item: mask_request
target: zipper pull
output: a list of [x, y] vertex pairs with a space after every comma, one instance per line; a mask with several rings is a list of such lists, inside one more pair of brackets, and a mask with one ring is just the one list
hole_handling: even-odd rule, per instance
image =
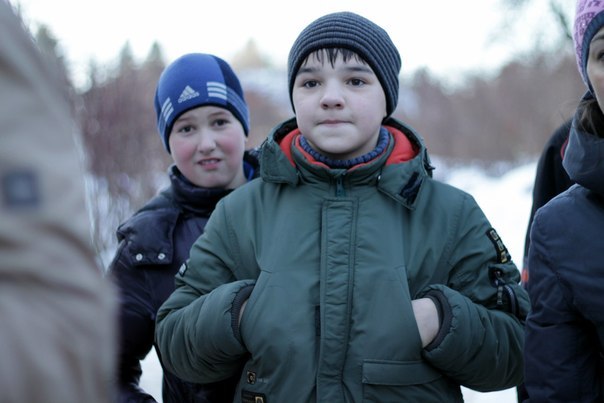
[[497, 287], [497, 306], [501, 308], [503, 308], [503, 300], [504, 282], [502, 279], [502, 274], [501, 270], [496, 270], [494, 271], [495, 279], [495, 284]]
[[336, 195], [337, 197], [341, 197], [346, 196], [343, 180], [345, 174], [340, 174], [336, 179]]

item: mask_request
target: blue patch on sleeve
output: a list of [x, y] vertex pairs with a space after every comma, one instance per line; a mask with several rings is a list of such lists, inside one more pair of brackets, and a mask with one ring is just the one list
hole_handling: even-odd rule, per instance
[[16, 170], [5, 173], [2, 177], [1, 181], [2, 191], [3, 205], [10, 209], [34, 208], [39, 206], [41, 199], [39, 182], [37, 174], [30, 170]]

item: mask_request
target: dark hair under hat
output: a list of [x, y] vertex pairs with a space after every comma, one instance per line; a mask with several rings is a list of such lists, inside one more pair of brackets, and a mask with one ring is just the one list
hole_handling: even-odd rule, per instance
[[191, 53], [182, 56], [174, 61], [162, 72], [157, 85], [154, 104], [157, 116], [157, 124], [158, 130], [167, 151], [170, 152], [169, 143], [169, 136], [174, 122], [180, 115], [189, 110], [197, 107], [211, 105], [226, 108], [241, 122], [246, 136], [249, 131], [249, 112], [239, 80], [227, 62], [220, 58], [211, 54]]
[[368, 63], [377, 76], [385, 92], [387, 104], [387, 116], [392, 115], [398, 103], [399, 82], [398, 77], [401, 66], [401, 60], [398, 50], [391, 40], [387, 32], [375, 23], [361, 16], [351, 12], [336, 12], [319, 18], [304, 28], [294, 43], [290, 51], [288, 61], [288, 87], [291, 102], [294, 81], [298, 71], [307, 56], [317, 50], [325, 48], [341, 48], [353, 51]]

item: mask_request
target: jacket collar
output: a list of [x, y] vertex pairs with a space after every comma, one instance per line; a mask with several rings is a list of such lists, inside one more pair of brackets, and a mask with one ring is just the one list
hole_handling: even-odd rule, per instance
[[171, 165], [168, 172], [171, 184], [171, 188], [174, 199], [181, 208], [183, 212], [187, 212], [194, 213], [198, 215], [210, 215], [219, 200], [232, 191], [229, 189], [217, 188], [219, 189], [197, 187], [193, 184], [181, 173], [175, 165]]
[[596, 135], [585, 130], [579, 123], [579, 117], [582, 110], [578, 110], [574, 117], [570, 132], [568, 144], [565, 150], [563, 165], [572, 180], [582, 186], [600, 194], [604, 195], [604, 139]]
[[[391, 136], [391, 140], [387, 150], [383, 155], [360, 167], [352, 168], [345, 173], [348, 181], [363, 181], [367, 184], [372, 183], [382, 192], [410, 208], [414, 206], [423, 181], [431, 176], [433, 168], [430, 163], [423, 140], [415, 131], [398, 120], [390, 118], [384, 124]], [[297, 186], [304, 175], [332, 177], [342, 174], [344, 170], [331, 169], [323, 165], [314, 164], [294, 143], [295, 136], [298, 132], [295, 117], [277, 126], [261, 146], [261, 177], [268, 182], [282, 183]]]

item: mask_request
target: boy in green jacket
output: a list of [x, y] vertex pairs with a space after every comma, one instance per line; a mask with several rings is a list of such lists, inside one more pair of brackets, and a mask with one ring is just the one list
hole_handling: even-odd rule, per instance
[[243, 368], [235, 396], [241, 402], [346, 402], [379, 401], [463, 402], [460, 385], [481, 391], [503, 390], [522, 382], [523, 322], [530, 304], [526, 293], [519, 285], [520, 276], [503, 243], [473, 198], [467, 193], [434, 180], [423, 140], [410, 127], [390, 117], [398, 104], [400, 55], [385, 30], [365, 18], [349, 11], [322, 16], [303, 30], [291, 48], [288, 66], [289, 94], [296, 116], [276, 127], [261, 148], [261, 178], [241, 187], [222, 200], [176, 277], [176, 290], [158, 311], [156, 339], [165, 364], [182, 378], [203, 384], [230, 377]]

